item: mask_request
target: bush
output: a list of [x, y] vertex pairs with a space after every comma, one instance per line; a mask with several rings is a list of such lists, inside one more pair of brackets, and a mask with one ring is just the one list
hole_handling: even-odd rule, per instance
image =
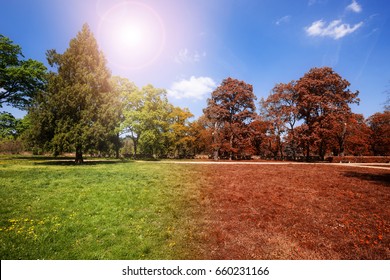
[[5, 139], [0, 141], [0, 153], [7, 154], [18, 154], [24, 151], [24, 146], [22, 142], [23, 141], [17, 140]]
[[390, 161], [390, 156], [337, 156], [333, 157], [330, 157], [326, 160], [332, 163], [341, 163], [339, 162], [346, 163], [389, 163]]

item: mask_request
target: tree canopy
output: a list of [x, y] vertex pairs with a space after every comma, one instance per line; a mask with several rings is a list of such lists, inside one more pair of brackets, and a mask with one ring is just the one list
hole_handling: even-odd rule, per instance
[[211, 93], [202, 116], [192, 122], [193, 114], [186, 108], [176, 107], [168, 101], [167, 90], [149, 85], [138, 87], [128, 79], [116, 76], [112, 77], [103, 54], [89, 26], [85, 24], [62, 55], [53, 49], [46, 52], [48, 64], [53, 68], [49, 73], [42, 63], [32, 60], [24, 60], [20, 47], [4, 36], [0, 34], [0, 107], [4, 104], [28, 110], [28, 115], [20, 121], [7, 112], [0, 113], [0, 140], [4, 151], [10, 147], [15, 151], [23, 149], [22, 141], [28, 140], [30, 147], [38, 147], [44, 151], [52, 151], [55, 156], [65, 152], [75, 152], [77, 163], [83, 162], [84, 153], [120, 156], [121, 152], [134, 157], [190, 157], [200, 154], [207, 157], [237, 159], [244, 159], [252, 157], [301, 160], [322, 159], [331, 155], [389, 155], [389, 114], [388, 107], [366, 119], [363, 115], [353, 113], [350, 104], [359, 104], [358, 91], [354, 92], [349, 89], [350, 83], [329, 67], [313, 68], [295, 81], [277, 83], [266, 98], [260, 100], [258, 114], [255, 105], [256, 98], [251, 84], [228, 77]]
[[55, 153], [72, 150], [76, 150], [76, 162], [83, 162], [83, 152], [97, 147], [113, 133], [116, 125], [116, 100], [111, 92], [110, 73], [106, 66], [106, 61], [89, 27], [85, 24], [76, 37], [70, 41], [69, 48], [62, 54], [58, 54], [54, 49], [47, 52], [48, 61], [52, 66], [57, 68], [57, 73], [51, 73], [47, 90], [38, 97], [35, 105], [30, 112], [34, 121], [34, 128], [38, 135], [37, 139], [49, 142]]
[[231, 159], [235, 156], [244, 156], [251, 148], [250, 134], [249, 125], [256, 115], [254, 101], [256, 98], [253, 92], [253, 87], [245, 82], [230, 78], [223, 80], [220, 86], [212, 92], [211, 97], [208, 101], [207, 108], [204, 109], [204, 114], [213, 124], [214, 128], [213, 132], [213, 143], [215, 151], [214, 158], [218, 159], [218, 152], [227, 153]]
[[46, 84], [46, 75], [47, 69], [42, 63], [32, 59], [24, 60], [21, 47], [15, 44], [8, 38], [0, 34], [0, 108], [3, 107], [3, 104], [12, 106], [24, 110], [29, 106], [32, 100], [40, 90], [43, 90]]

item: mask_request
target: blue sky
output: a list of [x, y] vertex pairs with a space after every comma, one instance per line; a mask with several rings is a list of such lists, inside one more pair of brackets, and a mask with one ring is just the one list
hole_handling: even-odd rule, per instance
[[[21, 46], [26, 58], [32, 58], [46, 63], [45, 52], [49, 49], [55, 49], [60, 53], [64, 52], [84, 23], [88, 23], [108, 61], [108, 66], [113, 74], [128, 78], [140, 87], [149, 83], [167, 89], [169, 100], [176, 105], [189, 108], [196, 117], [200, 116], [213, 89], [219, 85], [224, 78], [233, 77], [253, 85], [258, 101], [269, 94], [275, 84], [299, 79], [312, 67], [330, 66], [351, 84], [351, 90], [360, 90], [360, 106], [353, 106], [353, 111], [367, 117], [382, 110], [386, 97], [385, 91], [390, 89], [390, 0], [299, 0], [293, 1], [271, 0], [144, 0], [133, 1], [113, 0], [12, 0], [1, 0], [0, 32]], [[14, 113], [18, 117], [24, 115], [8, 108], [2, 108]]]

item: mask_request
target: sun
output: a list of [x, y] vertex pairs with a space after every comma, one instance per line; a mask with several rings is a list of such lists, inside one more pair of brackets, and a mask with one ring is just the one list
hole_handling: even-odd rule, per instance
[[162, 21], [158, 14], [150, 7], [142, 3], [125, 1], [118, 4], [109, 9], [103, 16], [100, 22], [98, 32], [98, 37], [100, 45], [110, 64], [125, 69], [136, 69], [143, 68], [153, 63], [160, 56], [165, 44], [165, 29]]
[[145, 44], [146, 39], [145, 37], [145, 33], [146, 33], [142, 26], [140, 26], [135, 23], [124, 22], [113, 32], [116, 32], [115, 37], [116, 42], [122, 44], [127, 47], [128, 47], [130, 51], [132, 49], [137, 50], [137, 48], [141, 48], [143, 44]]

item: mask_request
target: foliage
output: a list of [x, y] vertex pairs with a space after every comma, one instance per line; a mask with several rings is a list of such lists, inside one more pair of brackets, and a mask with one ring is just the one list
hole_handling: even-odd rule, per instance
[[254, 94], [252, 85], [246, 83], [229, 77], [223, 80], [220, 86], [212, 92], [211, 96], [208, 100], [208, 104], [204, 111], [205, 116], [211, 121], [214, 127], [213, 134], [213, 144], [215, 152], [214, 159], [218, 159], [219, 153], [228, 155], [229, 158], [238, 157], [249, 155], [253, 152], [251, 145], [251, 138], [249, 126], [256, 116], [254, 100], [256, 99]]
[[313, 68], [296, 82], [297, 104], [300, 120], [301, 118], [308, 127], [304, 132], [306, 139], [303, 143], [306, 153], [306, 158], [309, 159], [310, 155], [310, 151], [314, 146], [321, 158], [324, 159], [325, 154], [328, 144], [329, 134], [331, 133], [333, 121], [344, 123], [345, 118], [351, 111], [349, 104], [355, 103], [359, 103], [358, 95], [358, 91], [352, 93], [348, 88], [351, 84], [329, 67], [324, 67], [320, 68]]
[[[274, 154], [274, 158], [284, 158], [284, 137], [289, 140], [287, 144], [290, 146], [292, 157], [295, 160], [297, 151], [297, 137], [294, 129], [298, 120], [297, 95], [294, 87], [296, 83], [291, 82], [287, 84], [280, 83], [276, 85], [271, 93], [266, 100], [262, 99], [260, 103], [261, 114], [269, 124], [268, 132], [271, 139], [269, 147], [270, 151]], [[289, 137], [286, 137], [287, 133]]]
[[99, 50], [97, 43], [86, 23], [76, 37], [70, 41], [69, 47], [63, 54], [59, 54], [54, 50], [49, 50], [47, 54], [49, 63], [57, 68], [58, 73], [51, 73], [47, 90], [39, 95], [34, 106], [30, 112], [33, 123], [32, 130], [36, 132], [35, 141], [48, 145], [49, 144], [56, 154], [66, 151], [76, 150], [76, 162], [83, 162], [83, 153], [91, 149], [96, 149], [112, 135], [117, 124], [118, 112], [117, 107], [118, 101], [109, 83], [110, 73], [106, 67], [106, 61], [103, 55]]
[[0, 34], [0, 109], [4, 104], [13, 106], [20, 109], [27, 109], [33, 99], [39, 91], [44, 89], [46, 84], [46, 67], [40, 62], [31, 59], [25, 60], [21, 59], [24, 57], [21, 50], [21, 47], [15, 44], [8, 38]]
[[193, 115], [186, 109], [182, 109], [174, 106], [168, 102], [167, 96], [165, 90], [156, 88], [151, 85], [144, 86], [140, 90], [133, 84], [128, 81], [123, 81], [126, 89], [122, 91], [124, 103], [124, 109], [123, 113], [124, 119], [122, 123], [122, 132], [127, 133], [133, 141], [134, 153], [134, 157], [137, 157], [138, 150], [141, 149], [143, 154], [157, 157], [168, 154], [170, 150], [176, 155], [188, 148], [187, 142], [191, 140], [188, 135], [188, 119]]
[[355, 119], [356, 116], [352, 114], [349, 104], [358, 103], [358, 91], [352, 93], [348, 88], [351, 84], [329, 67], [311, 69], [297, 81], [293, 81], [287, 84], [280, 83], [275, 86], [271, 94], [267, 99], [260, 102], [262, 115], [269, 124], [267, 135], [269, 142], [268, 150], [272, 152], [275, 158], [284, 158], [286, 153], [289, 158], [296, 159], [298, 154], [304, 153], [307, 161], [314, 155], [318, 155], [320, 159], [324, 160], [326, 153], [331, 150], [338, 154], [344, 154], [347, 138], [349, 142], [348, 148], [354, 147], [356, 153], [366, 152], [364, 146], [368, 142], [356, 141], [351, 134], [354, 131], [359, 134], [355, 128], [360, 126], [360, 135], [367, 132], [361, 119]]
[[368, 119], [368, 124], [372, 132], [371, 136], [372, 146], [372, 151], [374, 155], [384, 155], [382, 156], [390, 155], [390, 111], [385, 111], [382, 113], [376, 113]]
[[194, 135], [192, 133], [192, 127], [189, 119], [193, 117], [193, 115], [188, 108], [172, 107], [171, 111], [168, 117], [169, 123], [169, 128], [168, 126], [169, 133], [169, 137], [170, 145], [172, 150], [171, 153], [173, 157], [185, 157], [191, 154], [194, 145], [195, 139]]

